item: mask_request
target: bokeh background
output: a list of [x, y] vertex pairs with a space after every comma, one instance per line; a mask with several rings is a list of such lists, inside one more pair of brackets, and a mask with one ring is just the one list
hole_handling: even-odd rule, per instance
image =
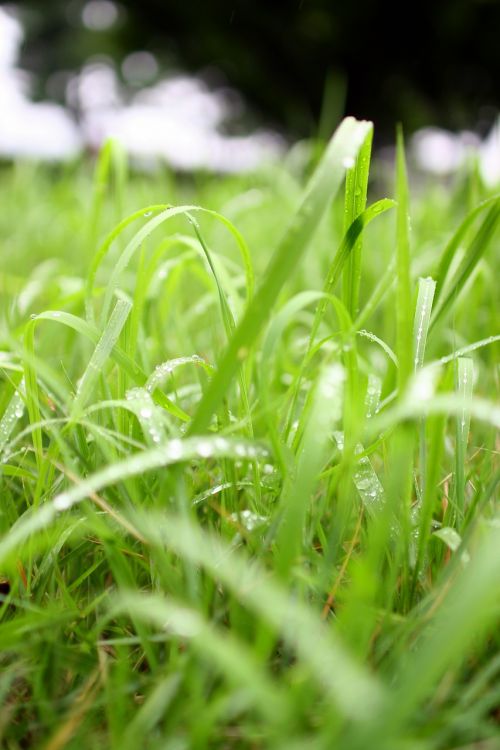
[[[32, 150], [43, 151], [43, 142], [52, 132], [54, 144], [46, 147], [46, 156], [63, 157], [83, 148], [95, 149], [109, 134], [121, 138], [130, 151], [146, 161], [157, 153], [178, 168], [204, 167], [228, 170], [246, 168], [300, 138], [327, 136], [343, 113], [374, 119], [378, 145], [393, 141], [395, 122], [402, 122], [408, 134], [430, 127], [445, 129], [459, 135], [428, 132], [427, 153], [441, 152], [441, 172], [452, 168], [469, 145], [488, 138], [494, 130], [500, 102], [500, 57], [499, 53], [500, 3], [496, 0], [444, 0], [415, 3], [325, 0], [224, 0], [193, 1], [171, 0], [29, 0], [1, 4], [0, 150], [3, 154], [23, 152], [21, 131], [29, 132], [37, 116], [40, 145], [35, 149], [36, 135], [31, 134]], [[22, 103], [38, 103], [38, 110], [22, 108]], [[12, 121], [9, 147], [7, 119]], [[41, 102], [46, 109], [43, 124]]]

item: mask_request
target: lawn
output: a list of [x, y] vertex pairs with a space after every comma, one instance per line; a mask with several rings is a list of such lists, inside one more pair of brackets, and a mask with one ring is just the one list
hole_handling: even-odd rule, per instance
[[473, 158], [455, 179], [436, 183], [407, 169], [402, 133], [398, 132], [394, 168], [371, 154], [372, 124], [346, 119], [328, 144], [294, 148], [281, 163], [244, 176], [174, 175], [166, 169], [148, 175], [130, 170], [118, 144], [107, 143], [96, 161], [63, 166], [4, 165], [0, 173], [0, 454], [1, 458], [0, 553], [0, 734], [4, 748], [93, 748], [175, 750], [206, 748], [384, 750], [493, 750], [500, 747], [500, 567], [499, 462], [500, 392], [498, 283], [500, 199], [482, 184]]

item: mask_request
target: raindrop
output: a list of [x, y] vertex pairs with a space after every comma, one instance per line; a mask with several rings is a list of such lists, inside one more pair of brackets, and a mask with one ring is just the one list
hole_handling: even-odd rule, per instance
[[213, 448], [211, 444], [207, 441], [200, 441], [197, 446], [197, 450], [200, 456], [205, 457], [210, 457], [213, 453]]
[[183, 452], [182, 447], [182, 441], [177, 438], [171, 441], [168, 445], [168, 454], [171, 459], [175, 460], [181, 458]]
[[220, 452], [227, 450], [229, 447], [229, 443], [226, 439], [221, 437], [217, 437], [215, 440], [215, 446]]
[[66, 510], [70, 508], [72, 504], [69, 495], [66, 493], [62, 493], [54, 499], [53, 503], [54, 507], [57, 511], [62, 511]]

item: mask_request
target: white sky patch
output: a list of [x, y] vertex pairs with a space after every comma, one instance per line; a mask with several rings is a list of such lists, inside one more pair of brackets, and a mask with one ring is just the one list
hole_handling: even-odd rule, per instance
[[489, 186], [494, 187], [500, 183], [500, 120], [497, 121], [483, 142], [473, 133], [469, 131], [463, 131], [457, 134], [446, 130], [434, 127], [423, 128], [415, 133], [411, 140], [411, 148], [418, 167], [424, 171], [439, 176], [451, 175], [461, 168], [471, 155], [477, 154], [479, 162], [479, 169], [484, 182]]
[[13, 15], [0, 7], [0, 155], [6, 157], [31, 157], [52, 160], [61, 160], [73, 157], [81, 150], [82, 142], [81, 136], [75, 123], [67, 111], [61, 106], [48, 102], [33, 103], [28, 99], [29, 81], [27, 75], [15, 67], [21, 42], [23, 37], [21, 25]]
[[153, 54], [147, 51], [139, 51], [129, 54], [122, 63], [121, 69], [124, 79], [131, 85], [144, 85], [149, 83], [155, 79], [159, 72], [158, 62]]
[[105, 31], [113, 27], [117, 21], [119, 16], [119, 10], [116, 4], [110, 0], [89, 0], [82, 9], [82, 22], [89, 30], [96, 31]]
[[193, 170], [201, 168], [223, 172], [238, 172], [253, 169], [265, 160], [275, 158], [282, 152], [284, 145], [281, 137], [269, 132], [259, 132], [243, 136], [226, 136], [220, 130], [232, 113], [230, 101], [223, 93], [210, 91], [201, 80], [185, 75], [179, 75], [164, 79], [130, 96], [123, 90], [113, 67], [103, 62], [86, 66], [70, 87], [71, 103], [81, 111], [81, 126], [85, 141], [95, 151], [106, 138], [115, 137], [137, 164], [150, 168], [163, 160], [180, 170]]
[[[222, 131], [228, 119], [237, 114], [239, 97], [220, 91], [212, 91], [199, 79], [185, 75], [165, 77], [145, 88], [157, 79], [159, 71], [158, 61], [149, 51], [137, 51], [127, 56], [122, 63], [121, 70], [125, 84], [119, 78], [112, 61], [104, 57], [87, 63], [77, 75], [70, 76], [65, 71], [67, 104], [79, 114], [77, 123], [67, 108], [51, 102], [30, 102], [28, 76], [16, 68], [23, 32], [17, 18], [0, 9], [0, 156], [16, 158], [21, 157], [51, 160], [72, 159], [86, 147], [96, 152], [107, 138], [113, 137], [120, 141], [136, 165], [150, 170], [163, 161], [180, 170], [206, 169], [221, 172], [239, 172], [255, 168], [264, 161], [277, 158], [284, 151], [284, 140], [276, 134], [265, 131], [239, 136], [227, 136]], [[118, 19], [121, 8], [110, 0], [89, 0], [82, 9], [82, 21], [89, 29], [99, 31], [111, 27]], [[62, 79], [54, 81], [59, 86]]]

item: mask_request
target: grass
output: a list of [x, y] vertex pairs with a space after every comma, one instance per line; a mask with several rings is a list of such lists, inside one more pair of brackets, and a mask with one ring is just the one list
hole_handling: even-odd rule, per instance
[[372, 125], [347, 119], [324, 148], [314, 145], [311, 161], [295, 151], [281, 164], [248, 176], [175, 178], [167, 172], [147, 177], [127, 173], [123, 152], [111, 142], [102, 150], [93, 177], [86, 162], [58, 169], [18, 163], [1, 170], [0, 360], [1, 537], [0, 542], [0, 735], [5, 748], [162, 748], [325, 748], [395, 750], [493, 749], [500, 747], [500, 662], [499, 369], [500, 313], [496, 277], [500, 201], [466, 171], [446, 186], [416, 180], [409, 189], [403, 138], [399, 132], [394, 179], [371, 154]]

